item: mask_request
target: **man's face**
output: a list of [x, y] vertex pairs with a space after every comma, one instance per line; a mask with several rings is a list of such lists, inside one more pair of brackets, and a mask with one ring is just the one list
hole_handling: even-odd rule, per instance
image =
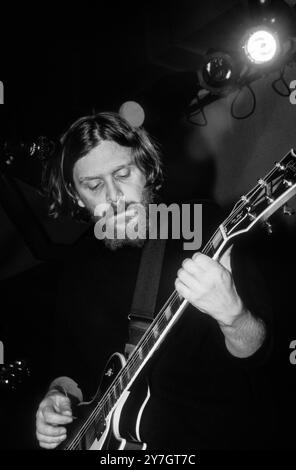
[[[99, 220], [104, 216], [106, 219], [106, 226], [111, 223], [116, 228], [122, 230], [128, 221], [137, 217], [137, 205], [140, 203], [146, 206], [149, 202], [149, 196], [145, 188], [146, 180], [145, 176], [136, 165], [133, 160], [131, 149], [123, 147], [112, 141], [102, 141], [99, 145], [90, 151], [87, 155], [76, 162], [73, 169], [73, 178], [78, 197], [78, 204], [88, 210], [95, 220]], [[105, 239], [106, 245], [113, 249], [126, 244], [138, 244], [139, 240], [120, 240], [116, 239]]]

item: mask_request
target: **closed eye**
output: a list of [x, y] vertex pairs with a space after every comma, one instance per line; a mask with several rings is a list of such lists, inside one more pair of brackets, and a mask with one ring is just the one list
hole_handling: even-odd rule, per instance
[[96, 184], [92, 186], [88, 185], [88, 189], [92, 190], [90, 191], [94, 191], [97, 190], [101, 185], [102, 187], [102, 181], [101, 181]]
[[123, 168], [119, 170], [115, 173], [115, 177], [118, 178], [125, 178], [130, 176], [131, 172], [130, 168]]

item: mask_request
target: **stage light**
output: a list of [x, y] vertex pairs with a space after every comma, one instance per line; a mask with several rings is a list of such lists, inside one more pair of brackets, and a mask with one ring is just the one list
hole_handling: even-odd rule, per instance
[[222, 94], [228, 92], [233, 86], [237, 78], [237, 65], [230, 55], [226, 53], [217, 51], [206, 55], [202, 67], [198, 71], [199, 82], [202, 87], [209, 90], [213, 93], [218, 94]]
[[120, 106], [119, 113], [120, 115], [127, 120], [132, 127], [140, 127], [144, 123], [145, 117], [145, 113], [141, 105], [134, 101], [127, 101]]
[[281, 50], [280, 43], [278, 38], [277, 33], [263, 26], [259, 26], [250, 30], [249, 30], [243, 39], [243, 49], [245, 54], [248, 61], [256, 65], [267, 65], [273, 62], [279, 55]]
[[[280, 71], [280, 77], [272, 82], [272, 88], [283, 97], [291, 91], [284, 78], [284, 71], [287, 64], [295, 62], [296, 52], [296, 13], [292, 7], [296, 1], [260, 0], [246, 0], [247, 10], [247, 15], [245, 23], [249, 29], [241, 31], [241, 40], [233, 41], [226, 50], [209, 49], [197, 71], [198, 81], [197, 92], [188, 109], [188, 119], [195, 124], [201, 126], [208, 123], [203, 109], [216, 100], [235, 91], [231, 107], [231, 114], [234, 118], [243, 119], [249, 116], [254, 112], [256, 104], [256, 97], [251, 85], [254, 81], [276, 71]], [[247, 88], [251, 99], [250, 110], [242, 116], [233, 111], [235, 103], [239, 100], [240, 93]], [[203, 122], [193, 122], [192, 117], [202, 113]], [[283, 94], [277, 84], [281, 82], [286, 90]]]

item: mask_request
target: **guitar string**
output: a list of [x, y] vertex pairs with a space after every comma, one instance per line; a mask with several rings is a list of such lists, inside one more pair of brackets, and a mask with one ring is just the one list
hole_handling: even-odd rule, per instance
[[[127, 369], [132, 370], [135, 365], [137, 370], [139, 364], [139, 357], [137, 354], [141, 348], [143, 352], [144, 347], [152, 337], [153, 340], [157, 339], [155, 336], [155, 332], [154, 328], [156, 323], [162, 327], [161, 323], [164, 321], [165, 327], [169, 324], [165, 317], [168, 306], [177, 300], [181, 301], [180, 297], [176, 291], [174, 291], [169, 298], [151, 325], [143, 341], [140, 341], [124, 367], [120, 372], [117, 378], [113, 382], [109, 388], [105, 393], [105, 397], [98, 403], [89, 417], [72, 441], [68, 446], [74, 448], [80, 439], [80, 438], [89, 428], [98, 415], [99, 408], [104, 409], [105, 405], [108, 404], [108, 395], [110, 395], [110, 389], [114, 389], [117, 385], [121, 386], [119, 378], [124, 374]], [[246, 205], [248, 205], [248, 201], [241, 200], [240, 204], [230, 214], [222, 223], [225, 224], [236, 216], [239, 211]], [[219, 227], [205, 246], [203, 251], [206, 255], [213, 246], [212, 240], [219, 234]], [[279, 169], [275, 168], [266, 175], [265, 179], [273, 175]], [[251, 190], [246, 196], [247, 199], [250, 194], [256, 194], [257, 187], [255, 190]], [[293, 162], [290, 166], [296, 169], [296, 166]], [[258, 190], [259, 191], [263, 190], [261, 186]], [[140, 358], [140, 364], [142, 361]]]

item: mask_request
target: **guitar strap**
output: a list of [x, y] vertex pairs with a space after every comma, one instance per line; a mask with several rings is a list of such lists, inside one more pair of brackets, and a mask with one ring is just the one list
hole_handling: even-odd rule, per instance
[[135, 289], [132, 302], [131, 311], [129, 318], [129, 338], [128, 342], [125, 346], [125, 355], [128, 357], [141, 338], [148, 327], [153, 320], [158, 292], [166, 240], [164, 239], [149, 239], [145, 244], [143, 249], [139, 267]]

